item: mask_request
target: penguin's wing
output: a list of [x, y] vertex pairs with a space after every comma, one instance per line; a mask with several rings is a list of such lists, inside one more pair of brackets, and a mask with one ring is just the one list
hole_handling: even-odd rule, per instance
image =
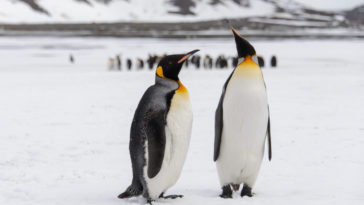
[[225, 83], [223, 87], [222, 94], [220, 98], [218, 106], [215, 113], [215, 133], [214, 152], [214, 160], [215, 162], [218, 158], [220, 150], [221, 139], [223, 126], [223, 102], [227, 86], [235, 70], [234, 68], [234, 70], [230, 75]]
[[269, 106], [268, 107], [268, 119], [267, 130], [268, 146], [268, 155], [269, 161], [271, 160], [272, 156], [272, 152], [271, 137], [270, 121], [270, 117]]
[[161, 168], [163, 160], [166, 141], [165, 130], [167, 110], [166, 108], [161, 108], [157, 111], [152, 112], [154, 113], [148, 115], [148, 119], [145, 125], [145, 132], [147, 136], [148, 148], [148, 177], [151, 178], [155, 177], [159, 172]]

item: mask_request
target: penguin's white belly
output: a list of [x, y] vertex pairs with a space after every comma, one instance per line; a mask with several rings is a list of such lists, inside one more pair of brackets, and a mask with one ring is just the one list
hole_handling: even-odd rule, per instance
[[191, 105], [188, 97], [182, 94], [176, 93], [172, 99], [170, 108], [167, 117], [167, 124], [165, 128], [166, 138], [166, 142], [163, 163], [160, 172], [154, 177], [150, 179], [147, 175], [147, 169], [144, 170], [149, 196], [153, 199], [158, 198], [160, 194], [164, 192], [176, 183], [181, 173], [186, 157], [189, 145], [191, 133], [192, 125], [192, 120], [193, 118]]
[[266, 92], [263, 79], [249, 77], [245, 78], [232, 76], [226, 91], [223, 103], [223, 126], [219, 157], [216, 163], [221, 185], [225, 185], [231, 183], [240, 184], [244, 182], [252, 187], [254, 185], [264, 153], [264, 145], [266, 134], [268, 118], [268, 106]]

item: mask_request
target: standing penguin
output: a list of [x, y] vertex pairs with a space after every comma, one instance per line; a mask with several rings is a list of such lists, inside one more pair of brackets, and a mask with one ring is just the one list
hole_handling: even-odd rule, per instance
[[271, 58], [271, 63], [270, 61], [271, 65], [272, 68], [277, 67], [277, 59], [275, 55], [274, 54]]
[[252, 196], [252, 189], [255, 183], [263, 157], [264, 151], [264, 143], [268, 135], [268, 149], [269, 160], [271, 160], [271, 145], [270, 128], [269, 109], [267, 99], [266, 88], [262, 73], [259, 66], [255, 50], [251, 44], [243, 38], [232, 28], [235, 39], [238, 55], [238, 65], [231, 74], [224, 85], [222, 94], [216, 111], [215, 120], [215, 131], [214, 160], [216, 164], [222, 191], [221, 198], [232, 198], [232, 193], [231, 186], [235, 191], [239, 190], [240, 184], [244, 184], [241, 192], [241, 196]]
[[182, 197], [182, 195], [177, 195], [163, 196], [167, 189], [174, 185], [178, 179], [184, 164], [190, 140], [192, 124], [192, 111], [188, 92], [179, 79], [178, 75], [182, 67], [183, 62], [189, 57], [199, 50], [194, 50], [186, 54], [180, 55], [171, 55], [163, 57], [157, 66], [155, 84], [148, 88], [141, 99], [137, 108], [131, 125], [129, 149], [131, 158], [133, 174], [132, 184], [123, 193], [118, 196], [120, 198], [126, 198], [141, 195], [146, 198], [148, 203], [158, 198], [173, 198]]

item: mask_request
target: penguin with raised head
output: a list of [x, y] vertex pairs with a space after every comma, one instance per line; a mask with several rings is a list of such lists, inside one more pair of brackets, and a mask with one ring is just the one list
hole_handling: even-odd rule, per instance
[[192, 125], [192, 111], [188, 91], [180, 81], [178, 76], [184, 61], [199, 50], [194, 50], [188, 53], [179, 55], [169, 55], [162, 58], [159, 63], [156, 72], [155, 84], [148, 88], [141, 99], [135, 112], [131, 127], [129, 149], [132, 163], [133, 177], [131, 185], [123, 193], [118, 196], [120, 198], [126, 198], [141, 195], [146, 198], [148, 203], [158, 198], [173, 198], [182, 197], [182, 195], [176, 195], [164, 196], [164, 193], [177, 182], [184, 164], [189, 145]]
[[228, 78], [223, 87], [222, 93], [215, 115], [215, 132], [214, 155], [220, 183], [222, 188], [221, 198], [232, 198], [232, 187], [235, 191], [239, 190], [240, 184], [244, 184], [240, 195], [252, 197], [252, 189], [256, 181], [263, 157], [266, 138], [268, 139], [268, 156], [270, 161], [272, 156], [271, 147], [270, 121], [267, 97], [266, 88], [262, 73], [258, 63], [256, 52], [253, 46], [232, 28], [236, 44], [238, 55], [238, 64]]

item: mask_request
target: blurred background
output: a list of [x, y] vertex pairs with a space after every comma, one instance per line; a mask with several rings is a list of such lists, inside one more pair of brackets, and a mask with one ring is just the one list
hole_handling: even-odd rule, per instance
[[189, 91], [194, 113], [194, 120], [189, 153], [180, 180], [169, 190], [168, 194], [185, 194], [184, 199], [159, 201], [154, 204], [226, 204], [225, 200], [219, 198], [220, 188], [213, 159], [214, 114], [224, 83], [237, 64], [235, 43], [230, 28], [235, 27], [256, 49], [267, 87], [271, 115], [273, 147], [273, 159], [270, 163], [265, 157], [254, 191], [256, 195], [250, 199], [235, 197], [228, 204], [326, 204], [330, 205], [341, 204], [362, 205], [364, 201], [364, 139], [364, 0], [122, 0], [0, 0], [0, 204], [12, 205], [87, 204], [142, 204], [142, 199], [120, 200], [116, 198], [131, 182], [131, 167], [128, 148], [130, 127], [134, 112], [143, 93], [153, 82], [158, 61], [166, 54], [185, 53], [194, 49], [201, 49], [184, 66], [179, 77]]
[[127, 37], [178, 37], [183, 38], [190, 37], [230, 37], [229, 26], [227, 19], [238, 29], [242, 30], [244, 35], [251, 35], [255, 37], [319, 37], [324, 38], [333, 36], [346, 37], [361, 37], [363, 26], [363, 0], [336, 1], [324, 0], [231, 0], [155, 0], [151, 1], [135, 0], [65, 0], [61, 1], [47, 0], [2, 0], [0, 10], [0, 35], [11, 36], [17, 35], [78, 36], [104, 36]]

